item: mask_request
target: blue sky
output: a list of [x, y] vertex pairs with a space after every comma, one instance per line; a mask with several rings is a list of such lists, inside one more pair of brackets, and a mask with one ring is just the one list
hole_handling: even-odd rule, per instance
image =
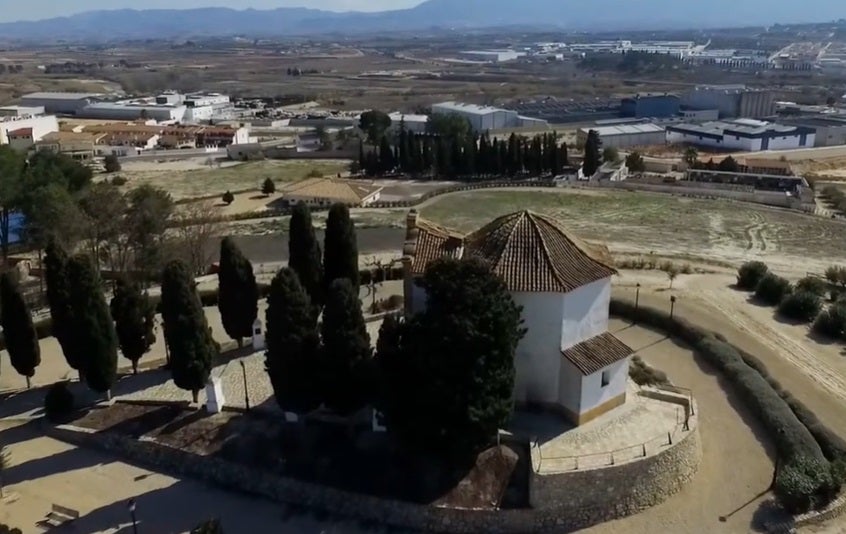
[[292, 6], [304, 6], [338, 11], [349, 10], [376, 11], [390, 9], [399, 9], [419, 4], [422, 0], [250, 0], [235, 2], [228, 0], [147, 0], [140, 2], [133, 0], [0, 0], [0, 22], [41, 19], [100, 9], [138, 8], [142, 6], [147, 9], [164, 8], [190, 8], [214, 6], [229, 7], [237, 5], [239, 9], [249, 8], [264, 9]]

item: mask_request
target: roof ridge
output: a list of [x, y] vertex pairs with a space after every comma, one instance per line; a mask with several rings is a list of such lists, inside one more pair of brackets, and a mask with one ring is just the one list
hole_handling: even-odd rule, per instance
[[587, 242], [572, 234], [567, 230], [555, 219], [541, 214], [539, 217], [561, 234], [566, 240], [582, 253], [590, 260], [602, 266], [610, 269], [616, 271], [615, 267], [596, 257], [596, 253], [592, 249]]
[[545, 237], [541, 231], [538, 222], [541, 221], [546, 222], [543, 217], [539, 217], [533, 212], [527, 209], [525, 212], [532, 224], [533, 230], [537, 236], [543, 248], [543, 260], [554, 275], [556, 281], [563, 289], [566, 285], [563, 283], [556, 267], [552, 262], [551, 253]]

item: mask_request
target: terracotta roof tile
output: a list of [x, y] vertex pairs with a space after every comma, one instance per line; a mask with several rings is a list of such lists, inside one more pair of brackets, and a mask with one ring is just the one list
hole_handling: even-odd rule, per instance
[[457, 258], [461, 256], [463, 245], [463, 236], [428, 221], [418, 219], [417, 226], [418, 231], [416, 245], [412, 259], [412, 275], [423, 275], [427, 267], [432, 262], [440, 258], [447, 257]]
[[562, 351], [562, 356], [569, 361], [585, 376], [593, 374], [617, 362], [624, 360], [635, 352], [613, 335], [607, 332]]
[[568, 292], [596, 281], [613, 276], [617, 271], [609, 265], [608, 260], [565, 230], [552, 218], [527, 211], [523, 211], [501, 217], [465, 238], [465, 256], [472, 255], [483, 259], [490, 265], [492, 270], [502, 278], [511, 291], [522, 292]]

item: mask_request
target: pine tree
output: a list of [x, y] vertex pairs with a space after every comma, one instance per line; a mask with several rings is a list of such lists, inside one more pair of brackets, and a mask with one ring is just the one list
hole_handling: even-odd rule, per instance
[[322, 305], [324, 288], [322, 257], [321, 248], [314, 229], [310, 209], [301, 201], [293, 209], [290, 222], [289, 239], [289, 261], [288, 265], [297, 275], [298, 279], [308, 294], [313, 307], [318, 311]]
[[327, 219], [324, 246], [324, 286], [327, 290], [335, 280], [345, 278], [349, 280], [357, 293], [359, 286], [359, 273], [357, 241], [354, 224], [350, 217], [349, 209], [344, 204], [335, 204], [330, 209]]
[[271, 283], [266, 317], [267, 329], [267, 337], [266, 366], [278, 405], [284, 410], [301, 413], [311, 410], [320, 404], [319, 338], [316, 317], [312, 312], [313, 307], [305, 290], [292, 269], [287, 268], [279, 271]]
[[18, 373], [26, 378], [27, 389], [31, 388], [31, 379], [35, 374], [35, 370], [40, 364], [40, 347], [30, 311], [21, 293], [18, 285], [8, 271], [0, 275], [0, 308], [2, 312], [0, 319], [7, 351], [12, 365]]
[[52, 331], [61, 348], [68, 365], [76, 371], [84, 371], [81, 364], [81, 357], [74, 352], [73, 336], [74, 332], [71, 322], [70, 289], [67, 271], [68, 257], [63, 248], [56, 241], [51, 240], [46, 247], [44, 260], [47, 298], [50, 310]]
[[162, 289], [161, 306], [165, 340], [170, 350], [172, 378], [177, 387], [190, 391], [194, 402], [198, 401], [199, 391], [204, 388], [209, 378], [213, 360], [218, 354], [219, 348], [213, 339], [193, 280], [184, 264], [179, 261], [173, 261], [166, 266], [162, 278]]
[[601, 143], [598, 132], [594, 130], [590, 130], [585, 145], [584, 150], [583, 173], [585, 177], [592, 177], [599, 169], [602, 164], [601, 153]]
[[349, 413], [361, 407], [367, 395], [362, 386], [372, 353], [369, 336], [367, 332], [357, 290], [348, 279], [336, 279], [330, 287], [324, 310], [321, 334], [323, 343], [321, 354], [321, 369], [324, 379], [323, 396], [327, 405], [339, 413]]
[[155, 309], [147, 296], [142, 293], [139, 285], [119, 278], [110, 306], [112, 316], [115, 322], [118, 343], [124, 357], [131, 362], [134, 375], [138, 373], [138, 362], [149, 349], [155, 341], [154, 327]]
[[237, 341], [239, 347], [243, 346], [243, 338], [252, 336], [252, 328], [258, 314], [258, 290], [251, 262], [244, 255], [231, 238], [227, 237], [221, 241], [220, 256], [220, 267], [218, 272], [219, 286], [219, 293], [218, 304], [224, 329], [230, 338]]
[[74, 330], [73, 341], [75, 354], [83, 355], [84, 361], [80, 370], [88, 387], [96, 392], [105, 393], [111, 389], [117, 377], [117, 338], [114, 324], [94, 265], [87, 256], [79, 255], [70, 259], [67, 265], [68, 278], [70, 285], [71, 323]]

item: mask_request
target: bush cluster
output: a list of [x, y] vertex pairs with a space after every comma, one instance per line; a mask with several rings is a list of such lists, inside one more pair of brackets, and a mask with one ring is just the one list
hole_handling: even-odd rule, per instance
[[815, 333], [829, 338], [846, 341], [846, 302], [838, 301], [830, 306], [819, 314], [814, 323], [812, 328]]
[[767, 273], [760, 280], [755, 288], [755, 297], [759, 300], [767, 304], [775, 306], [779, 305], [792, 291], [792, 286], [788, 280], [772, 273]]
[[375, 304], [370, 306], [370, 313], [375, 314], [386, 312], [396, 311], [402, 308], [405, 299], [400, 295], [392, 295], [385, 299], [378, 300]]
[[778, 310], [780, 314], [788, 318], [809, 323], [814, 322], [822, 310], [822, 301], [820, 295], [809, 291], [795, 291], [783, 299], [780, 304]]
[[641, 386], [665, 385], [670, 384], [667, 375], [662, 371], [654, 369], [647, 364], [638, 356], [633, 356], [629, 371], [630, 378], [637, 384]]
[[756, 289], [760, 281], [768, 272], [768, 267], [765, 263], [758, 261], [744, 263], [738, 271], [737, 280], [737, 286], [741, 289], [752, 291]]
[[63, 420], [72, 414], [75, 408], [75, 401], [73, 393], [69, 390], [66, 382], [59, 382], [53, 384], [49, 389], [45, 397], [45, 415], [50, 421], [58, 422]]
[[691, 345], [694, 350], [712, 364], [727, 378], [746, 404], [761, 422], [777, 448], [780, 466], [774, 490], [786, 509], [796, 513], [825, 505], [836, 493], [842, 481], [840, 475], [842, 468], [840, 457], [844, 444], [820, 424], [808, 411], [781, 389], [779, 385], [769, 377], [764, 366], [753, 358], [746, 358], [734, 347], [716, 336], [681, 319], [668, 317], [665, 312], [642, 306], [637, 309], [630, 303], [612, 299], [611, 313], [663, 330]]
[[823, 195], [827, 197], [832, 203], [835, 209], [846, 215], [846, 194], [840, 187], [834, 186], [828, 186], [822, 189]]

